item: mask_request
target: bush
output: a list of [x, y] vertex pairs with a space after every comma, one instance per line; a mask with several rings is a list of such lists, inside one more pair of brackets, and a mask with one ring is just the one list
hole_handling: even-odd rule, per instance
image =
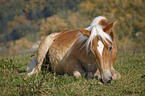
[[18, 40], [17, 40], [14, 42], [12, 41], [8, 43], [9, 47], [8, 52], [9, 55], [14, 55], [22, 53], [23, 51], [32, 47], [32, 42], [28, 41], [26, 38], [22, 38]]
[[67, 25], [64, 21], [64, 20], [55, 15], [50, 17], [49, 17], [45, 19], [42, 19], [42, 24], [40, 28], [40, 35], [45, 35], [45, 36], [51, 33], [63, 30], [67, 29]]

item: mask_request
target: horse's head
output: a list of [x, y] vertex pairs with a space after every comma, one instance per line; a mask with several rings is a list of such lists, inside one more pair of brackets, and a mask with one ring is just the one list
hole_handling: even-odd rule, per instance
[[[95, 60], [100, 71], [101, 78], [102, 82], [107, 83], [111, 83], [113, 79], [112, 80], [111, 67], [113, 62], [114, 64], [114, 58], [113, 53], [114, 55], [114, 49], [116, 46], [115, 39], [114, 41], [114, 36], [112, 30], [112, 28], [114, 24], [114, 22], [113, 22], [109, 24], [107, 23], [107, 19], [103, 17], [101, 20], [99, 17], [100, 20], [94, 23], [92, 22], [91, 26], [87, 28], [89, 29], [85, 30], [80, 30], [82, 33], [88, 37], [86, 44], [86, 49], [89, 53], [91, 51], [94, 54], [96, 60]], [[115, 53], [115, 57], [116, 59], [116, 55]], [[87, 50], [91, 50], [89, 51]]]

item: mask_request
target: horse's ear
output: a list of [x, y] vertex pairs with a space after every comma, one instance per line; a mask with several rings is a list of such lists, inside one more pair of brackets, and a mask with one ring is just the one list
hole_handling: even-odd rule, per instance
[[114, 21], [111, 23], [103, 29], [104, 31], [105, 32], [109, 34], [111, 33], [112, 28], [116, 21]]
[[86, 36], [89, 37], [91, 33], [90, 31], [83, 29], [81, 29], [77, 28], [78, 32], [79, 31]]

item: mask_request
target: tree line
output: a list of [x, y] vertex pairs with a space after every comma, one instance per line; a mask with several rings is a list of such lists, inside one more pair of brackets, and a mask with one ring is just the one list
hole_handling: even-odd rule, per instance
[[39, 31], [40, 23], [40, 19], [49, 17], [59, 12], [64, 12], [62, 11], [68, 10], [77, 11], [77, 4], [79, 4], [81, 0], [0, 0], [0, 37], [0, 42], [7, 42], [7, 41], [20, 39], [20, 38], [25, 36], [30, 33], [34, 33]]
[[110, 22], [114, 20], [118, 21], [117, 22], [114, 28], [114, 31], [119, 49], [125, 49], [123, 50], [134, 48], [145, 48], [145, 42], [144, 44], [145, 38], [145, 33], [144, 35], [145, 29], [145, 9], [145, 5], [144, 0], [0, 0], [0, 43], [4, 43], [12, 41], [14, 42], [22, 38], [26, 38], [31, 42], [35, 41], [40, 37], [42, 38], [51, 33], [54, 32], [67, 29], [83, 28], [89, 26], [89, 25], [93, 19], [97, 16], [103, 15], [103, 16], [107, 17], [108, 21]]

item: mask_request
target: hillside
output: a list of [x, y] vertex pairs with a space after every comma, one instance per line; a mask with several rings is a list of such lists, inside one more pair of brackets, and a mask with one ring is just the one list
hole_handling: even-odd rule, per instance
[[34, 53], [35, 51], [32, 47], [34, 43], [40, 40], [50, 33], [56, 32], [67, 29], [83, 28], [87, 27], [96, 16], [106, 16], [109, 22], [115, 20], [117, 21], [115, 25], [113, 30], [115, 34], [116, 39], [118, 46], [119, 51], [121, 52], [125, 52], [125, 53], [129, 51], [134, 52], [144, 52], [145, 46], [145, 42], [144, 44], [145, 38], [145, 21], [145, 9], [145, 4], [144, 0], [107, 0], [109, 1], [103, 0], [48, 0], [0, 0], [0, 48], [1, 56], [5, 56], [31, 53]]
[[24, 95], [22, 96], [34, 95], [61, 96], [90, 96], [102, 96], [106, 95], [113, 96], [120, 96], [118, 95], [125, 96], [144, 96], [145, 94], [145, 65], [145, 54], [128, 54], [124, 55], [118, 55], [117, 58], [116, 62], [114, 66], [117, 71], [119, 71], [122, 76], [122, 78], [118, 80], [114, 80], [112, 84], [100, 84], [98, 80], [94, 79], [89, 79], [81, 78], [77, 79], [72, 77], [59, 75], [42, 70], [37, 76], [35, 75], [28, 77], [25, 75], [18, 75], [18, 74], [26, 71], [26, 67], [28, 63], [29, 62], [33, 59], [29, 55], [25, 56], [19, 56], [6, 58], [0, 57], [0, 87], [0, 93], [2, 96], [9, 95]]

